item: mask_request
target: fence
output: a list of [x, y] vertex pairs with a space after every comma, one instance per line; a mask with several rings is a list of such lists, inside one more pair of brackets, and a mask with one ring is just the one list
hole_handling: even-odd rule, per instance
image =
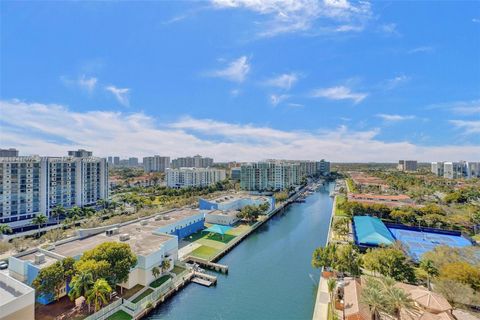
[[97, 312], [83, 319], [84, 320], [101, 320], [106, 319], [120, 309], [120, 308], [122, 304], [122, 299], [120, 299], [115, 301], [107, 306], [101, 309]]

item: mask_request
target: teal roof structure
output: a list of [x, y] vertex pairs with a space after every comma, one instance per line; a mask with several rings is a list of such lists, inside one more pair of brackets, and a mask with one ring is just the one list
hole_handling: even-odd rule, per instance
[[354, 216], [354, 220], [356, 240], [357, 244], [372, 245], [376, 246], [385, 245], [391, 245], [395, 243], [395, 239], [387, 228], [381, 220], [375, 217], [365, 216]]
[[211, 232], [220, 234], [224, 235], [228, 230], [232, 229], [232, 227], [220, 225], [215, 224], [210, 227], [206, 229], [203, 230], [203, 232]]

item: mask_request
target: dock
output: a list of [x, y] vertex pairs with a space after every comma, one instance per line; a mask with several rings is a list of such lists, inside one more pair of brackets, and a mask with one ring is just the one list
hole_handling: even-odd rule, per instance
[[192, 282], [208, 287], [210, 287], [213, 283], [207, 280], [202, 279], [195, 277], [193, 278], [192, 278], [191, 282]]

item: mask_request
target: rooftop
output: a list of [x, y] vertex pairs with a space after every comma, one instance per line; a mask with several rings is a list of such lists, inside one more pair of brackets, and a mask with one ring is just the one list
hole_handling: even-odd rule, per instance
[[20, 297], [33, 291], [33, 289], [26, 285], [20, 282], [5, 274], [0, 273], [0, 306], [5, 305], [19, 297]]
[[[57, 246], [52, 251], [63, 256], [77, 256], [88, 250], [92, 249], [102, 243], [110, 241], [128, 243], [132, 249], [133, 252], [139, 255], [148, 255], [158, 250], [160, 245], [173, 237], [165, 234], [153, 234], [159, 228], [198, 214], [201, 211], [184, 209], [173, 211], [151, 218], [124, 225], [118, 228], [118, 234], [107, 236], [105, 230], [97, 234], [80, 239], [71, 241]], [[120, 240], [121, 236], [128, 233], [129, 239], [124, 241]]]
[[390, 245], [394, 243], [395, 239], [392, 235], [388, 229], [381, 220], [375, 217], [365, 216], [354, 216], [354, 229], [356, 237], [356, 241], [358, 244], [379, 246], [377, 245]]

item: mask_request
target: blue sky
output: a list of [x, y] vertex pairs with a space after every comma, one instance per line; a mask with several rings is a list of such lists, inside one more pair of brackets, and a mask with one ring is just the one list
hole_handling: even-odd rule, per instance
[[394, 161], [400, 158], [426, 160], [480, 160], [480, 3], [475, 1], [436, 1], [359, 2], [342, 0], [308, 1], [217, 0], [213, 1], [78, 2], [74, 1], [2, 1], [0, 16], [1, 31], [0, 82], [0, 147], [18, 147], [22, 154], [63, 154], [68, 149], [79, 147], [91, 149], [98, 155], [142, 156], [156, 154], [175, 156], [201, 154], [220, 160], [258, 160], [267, 158], [328, 159], [335, 161]]

